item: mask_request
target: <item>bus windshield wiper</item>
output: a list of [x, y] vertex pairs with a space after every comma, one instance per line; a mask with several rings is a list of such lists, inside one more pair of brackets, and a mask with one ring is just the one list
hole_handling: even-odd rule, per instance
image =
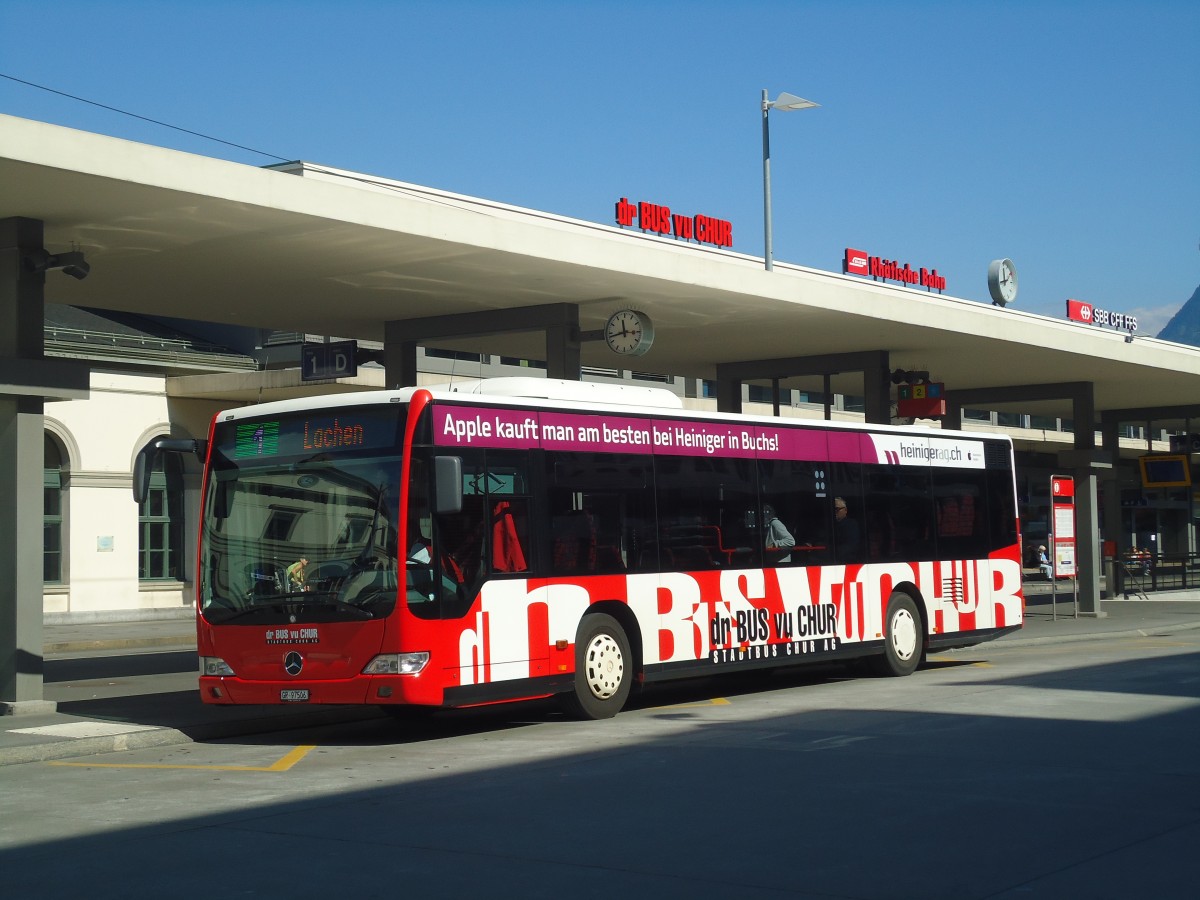
[[[328, 608], [349, 614], [358, 619], [370, 619], [375, 617], [372, 612], [360, 606], [340, 600], [333, 593], [306, 591], [296, 591], [271, 597], [268, 602], [262, 602], [236, 610], [223, 610], [219, 606], [205, 611], [207, 616], [222, 624], [261, 613], [267, 612], [282, 615], [309, 607]], [[222, 612], [226, 614], [213, 616]]]
[[357, 605], [338, 599], [335, 593], [327, 591], [319, 591], [305, 590], [288, 592], [272, 599], [272, 603], [281, 603], [287, 608], [283, 611], [299, 610], [308, 607], [326, 607], [353, 614], [356, 618], [368, 619], [374, 617], [371, 612]]
[[273, 599], [272, 602], [255, 604], [236, 610], [232, 610], [225, 607], [210, 607], [204, 611], [205, 616], [214, 621], [222, 624], [259, 613], [270, 612], [282, 614], [286, 612], [282, 604]]
[[302, 596], [304, 601], [296, 605], [302, 607], [319, 606], [330, 607], [342, 612], [350, 613], [357, 618], [364, 619], [374, 618], [373, 613], [362, 607], [339, 599], [331, 593], [319, 592], [306, 592], [301, 595], [287, 595], [290, 596]]

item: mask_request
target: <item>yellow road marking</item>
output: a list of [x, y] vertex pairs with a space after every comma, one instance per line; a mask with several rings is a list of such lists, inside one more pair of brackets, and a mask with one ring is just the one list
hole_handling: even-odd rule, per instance
[[201, 765], [189, 764], [135, 764], [49, 761], [48, 765], [74, 767], [137, 769], [158, 769], [169, 770], [173, 769], [194, 770], [255, 772], [279, 772], [288, 771], [313, 749], [317, 745], [302, 745], [295, 748], [275, 762], [268, 766]]
[[[941, 656], [930, 656], [927, 661], [939, 663], [962, 663], [964, 660]], [[990, 668], [994, 666], [990, 663], [979, 661], [965, 663], [968, 667]]]
[[696, 703], [687, 703], [649, 708], [654, 710], [675, 709], [700, 708], [711, 706], [730, 705], [732, 702], [724, 698], [713, 698], [712, 700]]

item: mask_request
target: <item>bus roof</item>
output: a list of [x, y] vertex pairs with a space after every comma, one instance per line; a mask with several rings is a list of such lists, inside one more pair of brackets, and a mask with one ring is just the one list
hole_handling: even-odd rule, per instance
[[679, 396], [667, 389], [530, 377], [504, 377], [462, 383], [332, 394], [289, 399], [225, 410], [215, 416], [216, 423], [313, 410], [393, 403], [406, 404], [417, 391], [427, 391], [436, 402], [481, 403], [492, 405], [589, 411], [634, 415], [656, 411], [672, 417], [712, 421], [726, 421], [796, 427], [859, 431], [876, 431], [962, 437], [974, 440], [996, 440], [1011, 444], [1011, 437], [1001, 433], [984, 433], [919, 426], [907, 426], [849, 422], [833, 422], [820, 419], [791, 418], [781, 421], [779, 417], [703, 411], [684, 409]]

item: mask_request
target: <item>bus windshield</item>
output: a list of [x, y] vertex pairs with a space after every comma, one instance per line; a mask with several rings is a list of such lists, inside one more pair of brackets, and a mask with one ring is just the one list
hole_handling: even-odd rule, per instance
[[222, 423], [215, 430], [200, 539], [200, 601], [203, 614], [212, 624], [264, 624], [293, 621], [324, 622], [376, 619], [387, 616], [395, 606], [399, 573], [403, 568], [397, 552], [401, 462], [396, 436], [403, 410], [394, 407], [357, 413], [352, 423], [311, 413], [260, 421]]

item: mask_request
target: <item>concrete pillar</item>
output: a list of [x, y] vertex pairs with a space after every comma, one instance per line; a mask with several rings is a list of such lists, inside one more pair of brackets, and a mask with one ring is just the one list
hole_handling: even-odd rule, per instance
[[719, 377], [717, 381], [717, 406], [719, 412], [728, 413], [742, 413], [742, 392], [743, 382], [739, 379]]
[[385, 337], [383, 355], [385, 374], [385, 388], [392, 389], [417, 386], [417, 342], [403, 339], [403, 322], [386, 322], [385, 327]]
[[[4, 714], [43, 713], [53, 711], [56, 705], [43, 699], [43, 554], [42, 537], [43, 399], [0, 386], [0, 496], [5, 499], [0, 505], [0, 711]], [[44, 274], [30, 271], [23, 263], [24, 254], [43, 249], [43, 223], [39, 220], [15, 217], [0, 220], [0, 359], [10, 367], [27, 360], [42, 361], [44, 318]]]
[[871, 361], [863, 365], [864, 401], [864, 410], [865, 422], [869, 424], [891, 424], [891, 391], [889, 355], [887, 351], [879, 351], [870, 355], [876, 357]]
[[1097, 472], [1108, 466], [1095, 447], [1095, 422], [1094, 388], [1091, 382], [1073, 383], [1070, 392], [1075, 428], [1073, 449], [1059, 454], [1060, 463], [1075, 480], [1076, 548], [1077, 580], [1080, 615], [1100, 618], [1106, 615], [1101, 608], [1100, 578], [1103, 566], [1099, 543], [1099, 529]]
[[[1102, 441], [1105, 455], [1110, 467], [1102, 476], [1104, 491], [1103, 509], [1105, 526], [1102, 533], [1102, 538], [1115, 542], [1117, 553], [1121, 552], [1121, 533], [1122, 513], [1119, 471], [1120, 458], [1119, 437], [1119, 421], [1106, 416], [1102, 420]], [[1107, 585], [1109, 600], [1114, 597], [1115, 584], [1109, 579]]]
[[581, 378], [581, 347], [579, 335], [577, 307], [572, 307], [575, 313], [574, 323], [547, 326], [545, 330], [547, 370], [547, 378], [579, 381]]

